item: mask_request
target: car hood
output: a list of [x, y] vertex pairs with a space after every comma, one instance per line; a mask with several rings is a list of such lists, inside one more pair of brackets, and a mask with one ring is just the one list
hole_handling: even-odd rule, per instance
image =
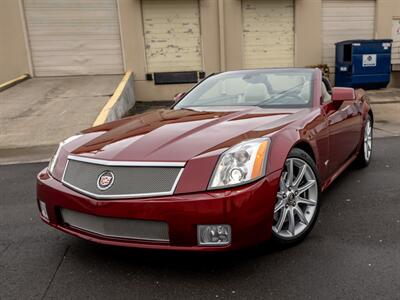
[[310, 109], [264, 109], [255, 107], [228, 108], [215, 109], [197, 108], [176, 110], [170, 109], [163, 109], [142, 114], [88, 129], [83, 131], [83, 135], [73, 149], [68, 150], [73, 154], [98, 159], [124, 161], [142, 161], [185, 162], [196, 156], [207, 153], [215, 152], [219, 153], [228, 147], [247, 139], [255, 138], [271, 134], [295, 121], [307, 113]]

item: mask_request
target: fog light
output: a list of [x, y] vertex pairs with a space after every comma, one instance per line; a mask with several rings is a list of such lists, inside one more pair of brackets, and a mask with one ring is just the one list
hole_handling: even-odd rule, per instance
[[198, 245], [220, 246], [229, 244], [231, 241], [231, 226], [222, 224], [220, 225], [198, 225], [197, 229], [198, 239]]
[[47, 211], [46, 204], [43, 202], [39, 200], [40, 211], [43, 217], [47, 220], [49, 220], [48, 214]]

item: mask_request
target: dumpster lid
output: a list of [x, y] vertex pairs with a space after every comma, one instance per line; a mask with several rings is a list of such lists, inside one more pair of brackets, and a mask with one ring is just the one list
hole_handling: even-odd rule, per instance
[[335, 43], [335, 45], [349, 44], [358, 43], [391, 43], [394, 41], [391, 39], [357, 39], [359, 40], [353, 39], [355, 40], [347, 40]]

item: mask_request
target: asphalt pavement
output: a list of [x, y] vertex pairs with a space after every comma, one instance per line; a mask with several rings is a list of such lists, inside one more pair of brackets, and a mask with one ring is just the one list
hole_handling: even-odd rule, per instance
[[187, 298], [196, 299], [372, 299], [400, 299], [400, 137], [376, 139], [374, 147], [373, 160], [367, 169], [350, 168], [324, 193], [318, 222], [309, 236], [303, 243], [288, 249], [280, 249], [269, 243], [258, 247], [225, 254], [203, 254], [161, 251], [137, 250], [99, 245], [66, 235], [43, 224], [39, 219], [35, 198], [35, 174], [46, 164], [27, 164], [0, 166], [0, 299], [44, 299], [59, 298], [80, 299], [84, 298], [169, 299]]

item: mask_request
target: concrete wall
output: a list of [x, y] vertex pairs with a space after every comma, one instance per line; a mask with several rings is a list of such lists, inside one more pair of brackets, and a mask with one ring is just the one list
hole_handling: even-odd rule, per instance
[[221, 70], [220, 66], [221, 62], [220, 57], [220, 42], [219, 25], [219, 21], [218, 0], [201, 0], [200, 3], [200, 19], [201, 33], [203, 52], [203, 66], [207, 73], [211, 73], [218, 72]]
[[[203, 70], [208, 74], [221, 71], [239, 69], [243, 67], [242, 59], [243, 55], [242, 44], [242, 0], [199, 0], [200, 6], [200, 19], [203, 60]], [[193, 84], [156, 85], [151, 81], [147, 81], [145, 77], [147, 72], [141, 3], [141, 0], [117, 0], [120, 23], [125, 70], [133, 70], [134, 76], [135, 98], [140, 101], [155, 100], [170, 100], [176, 93], [190, 89]], [[28, 47], [24, 34], [24, 24], [21, 6], [21, 0], [1, 0], [0, 19], [0, 83], [25, 73], [29, 73], [29, 59]], [[322, 60], [321, 12], [322, 0], [295, 0], [295, 66], [306, 66], [320, 64]], [[391, 38], [392, 17], [400, 17], [400, 0], [377, 0], [375, 34], [376, 38]], [[400, 82], [395, 78], [400, 78], [396, 73], [392, 84], [400, 86]]]
[[[201, 33], [203, 56], [203, 70], [208, 74], [215, 72], [239, 69], [243, 68], [242, 59], [243, 55], [242, 26], [242, 0], [200, 0], [200, 11]], [[118, 0], [120, 10], [122, 34], [125, 55], [126, 69], [134, 70], [135, 78], [135, 98], [140, 101], [155, 100], [170, 100], [176, 93], [190, 89], [193, 84], [163, 85], [156, 85], [151, 81], [145, 81], [146, 67], [140, 0]], [[322, 64], [322, 18], [321, 14], [322, 0], [295, 0], [295, 66], [299, 67]], [[400, 15], [400, 0], [377, 0], [375, 34], [375, 38], [391, 38], [392, 17]], [[393, 74], [392, 86], [400, 86], [397, 74]]]
[[391, 38], [392, 20], [394, 9], [395, 3], [399, 0], [377, 0], [376, 9], [376, 25], [375, 23], [376, 28], [375, 37], [378, 38]]
[[106, 122], [109, 122], [121, 119], [135, 104], [135, 99], [134, 84], [133, 75], [131, 72], [127, 72], [122, 80], [111, 98], [101, 112], [97, 118], [93, 125], [95, 126], [100, 125]]
[[322, 61], [322, 38], [321, 31], [322, 33], [321, 0], [297, 0], [295, 3], [295, 66], [301, 67], [320, 64]]
[[[377, 21], [377, 38], [391, 38], [392, 22], [392, 18], [400, 18], [400, 0], [378, 0]], [[400, 87], [400, 71], [392, 71], [391, 81], [388, 87]]]
[[223, 13], [223, 20], [221, 20], [224, 30], [225, 48], [224, 46], [225, 54], [224, 52], [225, 60], [225, 70], [220, 71], [242, 69], [242, 57], [243, 53], [242, 48], [242, 11], [241, 13], [242, 7], [240, 0], [232, 0], [228, 1], [224, 0], [222, 5]]
[[[147, 81], [145, 78], [147, 70], [146, 69], [145, 47], [143, 31], [143, 25], [141, 11], [141, 4], [140, 0], [117, 0], [121, 25], [121, 36], [125, 61], [125, 69], [134, 71], [134, 80], [135, 98], [140, 101], [161, 100], [171, 100], [175, 94], [189, 89], [194, 85], [190, 84], [154, 85], [153, 81]], [[212, 0], [202, 0], [200, 3], [200, 13], [202, 37], [204, 71], [208, 73], [219, 71], [219, 46], [217, 42], [219, 39], [218, 31], [215, 27], [218, 22], [218, 11], [216, 8], [216, 1]]]
[[23, 29], [24, 27], [20, 4], [21, 6], [20, 0], [1, 0], [0, 9], [0, 84], [30, 72], [29, 67], [27, 47]]

